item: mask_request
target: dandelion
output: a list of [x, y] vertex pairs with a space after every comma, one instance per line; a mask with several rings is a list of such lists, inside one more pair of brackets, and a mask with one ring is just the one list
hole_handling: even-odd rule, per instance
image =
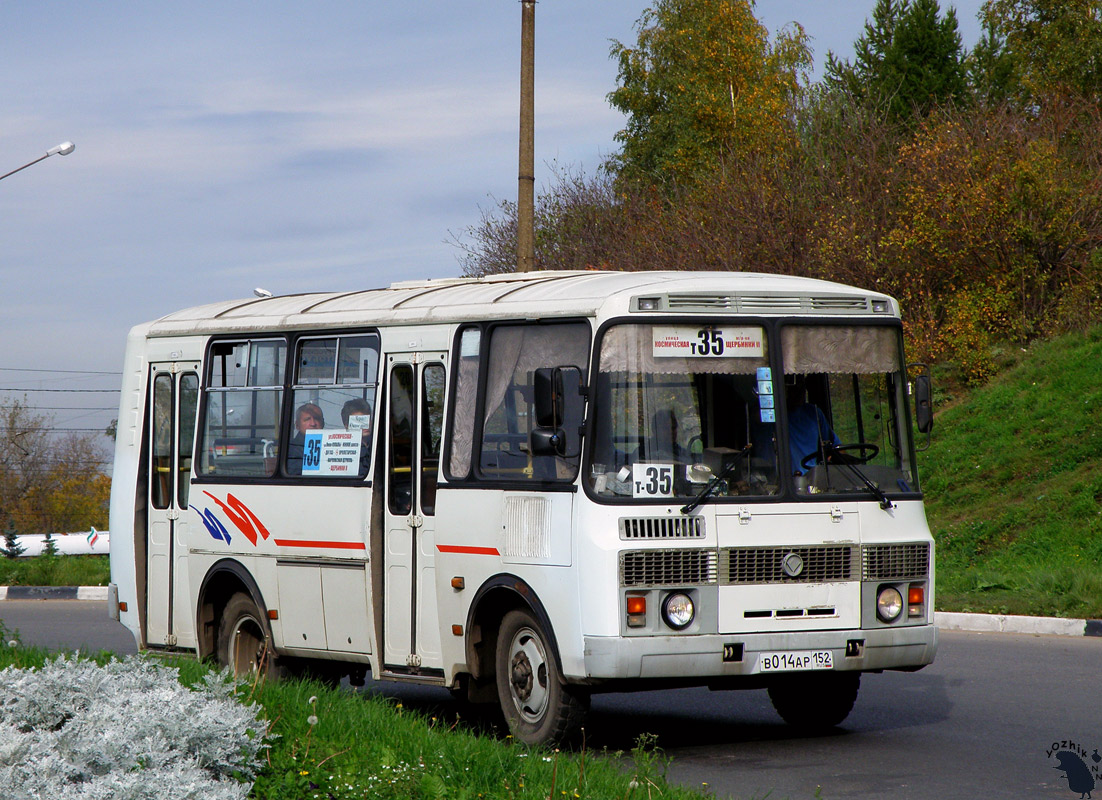
[[308, 724], [311, 726], [315, 726], [318, 722], [318, 717], [315, 715], [310, 715], [307, 719]]
[[10, 640], [8, 643], [8, 647], [15, 648], [19, 646], [19, 645], [18, 641], [14, 640]]

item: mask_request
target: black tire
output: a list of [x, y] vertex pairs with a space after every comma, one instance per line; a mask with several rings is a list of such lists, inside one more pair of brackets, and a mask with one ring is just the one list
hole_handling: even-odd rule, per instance
[[319, 683], [330, 689], [339, 688], [348, 671], [341, 662], [296, 658], [292, 659], [280, 658], [278, 662], [281, 677], [309, 680]]
[[808, 673], [780, 678], [768, 688], [769, 698], [777, 712], [790, 725], [809, 732], [819, 732], [829, 730], [844, 721], [854, 706], [859, 691], [860, 673], [852, 671], [836, 672]]
[[510, 731], [515, 738], [528, 744], [552, 747], [569, 741], [580, 729], [589, 705], [588, 694], [565, 684], [549, 639], [534, 616], [528, 610], [514, 610], [505, 615], [498, 633], [496, 657], [496, 680], [500, 705]]
[[224, 609], [219, 624], [216, 653], [218, 661], [222, 666], [228, 667], [236, 678], [248, 680], [258, 676], [262, 678], [278, 678], [281, 672], [272, 643], [271, 632], [266, 620], [250, 596], [243, 593], [237, 593], [231, 597]]

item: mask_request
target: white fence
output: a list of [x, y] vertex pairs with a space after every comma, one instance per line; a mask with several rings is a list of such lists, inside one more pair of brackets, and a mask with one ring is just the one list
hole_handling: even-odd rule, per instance
[[[87, 555], [92, 554], [107, 555], [109, 551], [109, 532], [101, 531], [92, 536], [92, 532], [55, 534], [51, 534], [59, 553], [70, 555]], [[23, 546], [24, 551], [21, 555], [27, 557], [40, 555], [44, 551], [46, 534], [17, 535], [17, 540]], [[0, 536], [0, 546], [5, 546], [4, 539]]]

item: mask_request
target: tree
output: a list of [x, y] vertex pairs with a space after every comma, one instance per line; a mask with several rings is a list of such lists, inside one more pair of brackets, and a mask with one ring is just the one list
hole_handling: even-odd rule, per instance
[[4, 536], [5, 546], [0, 548], [0, 552], [4, 557], [13, 559], [19, 557], [26, 549], [19, 540], [15, 524], [13, 519], [9, 517], [6, 526]]
[[101, 468], [106, 459], [105, 444], [99, 433], [71, 433], [64, 436], [51, 435], [51, 418], [36, 413], [22, 401], [16, 400], [0, 406], [0, 524], [13, 524], [19, 533], [28, 533], [85, 530], [90, 526], [106, 527], [110, 480]]
[[829, 52], [825, 73], [827, 85], [875, 108], [882, 117], [894, 121], [905, 121], [917, 114], [925, 114], [933, 107], [961, 100], [966, 96], [966, 73], [963, 53], [955, 12], [951, 6], [942, 17], [937, 0], [878, 0], [873, 12], [872, 22], [866, 22], [864, 34], [855, 42], [855, 63], [840, 62]]
[[[536, 200], [535, 219], [535, 253], [537, 269], [585, 269], [602, 267], [618, 239], [623, 209], [614, 187], [614, 178], [608, 170], [601, 170], [592, 178], [579, 169], [552, 165], [551, 185], [541, 188]], [[462, 252], [460, 259], [463, 273], [471, 277], [515, 272], [516, 267], [517, 207], [515, 201], [500, 201], [494, 209], [482, 209], [480, 223], [467, 228], [462, 235], [452, 235], [452, 241]]]
[[797, 25], [782, 31], [771, 45], [767, 31], [756, 18], [750, 0], [657, 0], [637, 21], [638, 40], [634, 48], [615, 41], [610, 53], [619, 62], [618, 87], [608, 95], [611, 105], [629, 116], [626, 127], [615, 136], [623, 149], [613, 162], [620, 178], [640, 185], [665, 187], [693, 182], [722, 156], [729, 153], [774, 152], [793, 136], [792, 114], [805, 86], [811, 59], [805, 32]]
[[1013, 58], [1006, 48], [1005, 38], [995, 28], [990, 21], [984, 20], [981, 38], [966, 59], [968, 78], [973, 94], [980, 103], [990, 108], [998, 106], [1022, 95], [1022, 91], [1015, 67]]
[[1008, 58], [1011, 74], [1009, 85], [1017, 91], [1019, 102], [1026, 107], [1051, 99], [1078, 97], [1096, 102], [1102, 99], [1102, 0], [985, 0], [981, 14], [998, 52]]

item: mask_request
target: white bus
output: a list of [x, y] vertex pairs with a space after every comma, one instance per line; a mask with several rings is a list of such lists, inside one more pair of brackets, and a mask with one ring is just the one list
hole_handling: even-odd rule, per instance
[[930, 429], [928, 378], [907, 377], [898, 304], [887, 295], [815, 280], [757, 273], [589, 272], [536, 273], [399, 283], [385, 289], [236, 300], [184, 310], [132, 329], [126, 349], [110, 515], [113, 611], [144, 649], [190, 651], [243, 672], [303, 672], [361, 683], [365, 676], [446, 687], [474, 702], [498, 702], [516, 738], [532, 743], [559, 743], [577, 730], [593, 692], [698, 685], [719, 689], [765, 687], [782, 718], [800, 727], [836, 726], [855, 703], [861, 672], [920, 669], [934, 660], [933, 550], [915, 466], [911, 406], [923, 433]]

